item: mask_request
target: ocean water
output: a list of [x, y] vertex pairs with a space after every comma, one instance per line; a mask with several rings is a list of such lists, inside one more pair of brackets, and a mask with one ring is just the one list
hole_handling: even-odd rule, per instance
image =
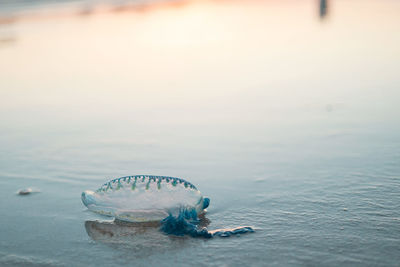
[[[76, 2], [54, 7], [46, 2], [0, 5], [0, 185], [0, 266], [151, 266], [155, 265], [168, 266], [398, 266], [400, 261], [400, 15], [400, 2], [391, 0], [345, 1], [255, 1], [216, 1], [144, 2], [144, 6], [121, 1], [117, 9], [99, 2]], [[110, 179], [133, 174], [165, 175], [184, 178], [193, 183], [211, 202], [202, 224], [210, 230], [251, 225], [256, 232], [238, 236], [209, 239], [163, 235], [154, 224], [140, 225], [121, 224], [87, 211], [80, 199], [81, 191], [94, 190]], [[18, 190], [33, 187], [37, 192], [23, 196], [15, 194]]]

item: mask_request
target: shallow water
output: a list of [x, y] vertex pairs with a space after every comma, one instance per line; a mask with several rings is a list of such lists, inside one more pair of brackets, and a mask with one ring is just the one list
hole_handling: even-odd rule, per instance
[[[86, 13], [67, 12], [17, 15], [0, 21], [0, 201], [0, 265], [54, 266], [131, 265], [268, 265], [277, 266], [322, 265], [397, 266], [400, 259], [400, 90], [400, 33], [399, 1], [329, 1], [326, 15], [321, 15], [318, 1], [190, 1], [172, 5], [161, 5]], [[255, 233], [227, 238], [201, 239], [165, 236], [154, 226], [120, 225], [87, 211], [81, 202], [80, 193], [87, 189], [94, 190], [111, 178], [135, 174], [165, 175], [185, 178], [212, 200], [204, 223], [211, 229], [249, 225], [256, 229]], [[17, 190], [28, 187], [37, 188], [40, 192], [24, 196], [17, 195]]]

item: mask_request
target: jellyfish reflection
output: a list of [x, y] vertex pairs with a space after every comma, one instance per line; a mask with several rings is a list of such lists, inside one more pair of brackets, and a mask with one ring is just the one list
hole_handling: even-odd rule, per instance
[[[151, 248], [153, 254], [157, 250], [173, 249], [175, 247], [181, 247], [183, 242], [189, 238], [187, 237], [179, 237], [171, 235], [167, 235], [160, 231], [160, 222], [129, 223], [116, 220], [112, 221], [94, 221], [85, 221], [85, 228], [88, 235], [91, 239], [97, 242], [112, 246], [119, 246], [128, 247], [130, 251], [134, 250], [141, 253], [147, 249]], [[204, 215], [199, 217], [200, 221], [199, 227], [206, 227], [210, 222]]]

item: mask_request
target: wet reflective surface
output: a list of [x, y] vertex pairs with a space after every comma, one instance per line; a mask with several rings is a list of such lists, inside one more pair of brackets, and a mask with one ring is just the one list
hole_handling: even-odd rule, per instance
[[[0, 21], [0, 194], [0, 265], [66, 266], [134, 264], [138, 265], [259, 265], [264, 264], [280, 266], [317, 265], [395, 266], [399, 263], [400, 233], [400, 155], [399, 92], [400, 42], [400, 3], [389, 1], [194, 1], [136, 7], [100, 8], [93, 6], [48, 12], [5, 12]], [[87, 211], [81, 203], [80, 195], [84, 189], [94, 189], [110, 179], [133, 174], [167, 175], [185, 178], [212, 200], [207, 214], [209, 230], [250, 224], [257, 230], [254, 234], [208, 240], [165, 236], [155, 227], [138, 227], [121, 225]], [[33, 187], [39, 192], [22, 196], [16, 191]]]

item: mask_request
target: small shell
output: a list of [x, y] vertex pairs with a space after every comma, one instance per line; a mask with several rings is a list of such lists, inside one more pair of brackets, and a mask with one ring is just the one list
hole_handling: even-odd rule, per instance
[[21, 189], [16, 192], [16, 194], [23, 196], [32, 194], [33, 193], [37, 193], [41, 191], [36, 188], [23, 188], [25, 189]]
[[32, 191], [32, 189], [30, 188], [25, 188], [27, 189], [22, 189], [18, 191], [18, 194], [21, 195], [27, 195], [31, 193]]

